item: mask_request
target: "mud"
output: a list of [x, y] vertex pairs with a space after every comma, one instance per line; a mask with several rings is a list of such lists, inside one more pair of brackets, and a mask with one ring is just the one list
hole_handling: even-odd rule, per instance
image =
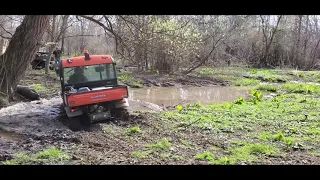
[[[140, 82], [143, 86], [150, 87], [167, 87], [174, 86], [178, 87], [193, 86], [197, 87], [208, 86], [228, 86], [230, 85], [229, 81], [226, 81], [212, 77], [211, 78], [207, 77], [199, 77], [191, 75], [170, 75], [164, 74], [166, 75], [160, 75], [141, 73], [135, 73], [137, 74], [133, 74], [133, 76], [135, 80]], [[130, 82], [125, 84], [131, 87], [136, 88], [136, 86]]]
[[[55, 97], [50, 99], [42, 99], [38, 101], [27, 102], [23, 102], [15, 104], [15, 105], [0, 109], [0, 126], [2, 130], [9, 132], [13, 132], [23, 134], [29, 134], [36, 135], [40, 136], [48, 134], [53, 134], [57, 131], [62, 131], [71, 132], [68, 127], [66, 127], [64, 123], [67, 119], [62, 109], [62, 99], [59, 97]], [[163, 111], [163, 108], [151, 103], [141, 101], [129, 100], [130, 107], [128, 112], [132, 112], [140, 110], [147, 110], [155, 112]]]
[[[62, 101], [60, 97], [55, 97], [48, 100], [46, 99], [42, 99], [38, 101], [16, 103], [15, 105], [0, 109], [0, 155], [0, 161], [8, 160], [12, 158], [13, 154], [20, 152], [37, 152], [48, 147], [52, 146], [63, 149], [65, 146], [72, 147], [76, 145], [80, 147], [84, 146], [87, 147], [81, 139], [89, 136], [95, 139], [98, 133], [103, 135], [103, 124], [116, 124], [121, 125], [118, 120], [108, 121], [101, 124], [95, 124], [84, 130], [86, 131], [73, 132], [67, 124], [67, 118], [61, 107]], [[157, 112], [164, 110], [160, 107], [150, 103], [139, 101], [130, 100], [129, 103], [133, 105], [129, 110], [130, 114], [130, 120], [124, 123], [132, 124], [135, 118], [139, 118], [139, 114], [133, 113], [137, 110], [141, 110], [145, 109], [150, 111]]]

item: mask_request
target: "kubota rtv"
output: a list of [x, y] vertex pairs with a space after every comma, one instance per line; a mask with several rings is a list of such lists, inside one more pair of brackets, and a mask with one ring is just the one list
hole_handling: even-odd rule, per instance
[[59, 65], [59, 73], [61, 84], [61, 97], [62, 95], [64, 109], [69, 119], [79, 121], [79, 119], [84, 119], [91, 123], [97, 121], [113, 118], [124, 118], [128, 116], [127, 107], [129, 106], [128, 101], [128, 90], [127, 86], [121, 85], [118, 84], [116, 70], [116, 64], [111, 56], [107, 55], [91, 55], [85, 50], [84, 56], [74, 57], [62, 60]]

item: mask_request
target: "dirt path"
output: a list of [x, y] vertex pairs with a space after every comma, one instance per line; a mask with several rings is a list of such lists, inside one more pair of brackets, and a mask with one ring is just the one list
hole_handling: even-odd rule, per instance
[[[69, 147], [77, 145], [80, 148], [87, 148], [93, 144], [101, 143], [101, 139], [109, 140], [104, 143], [119, 143], [120, 147], [122, 142], [111, 142], [109, 137], [105, 137], [103, 130], [105, 125], [116, 124], [120, 122], [116, 121], [112, 121], [94, 125], [85, 131], [75, 132], [71, 131], [66, 124], [67, 119], [61, 110], [62, 99], [58, 97], [53, 98], [48, 100], [46, 99], [42, 99], [38, 101], [28, 102], [22, 102], [6, 108], [0, 109], [0, 155], [0, 161], [12, 158], [12, 155], [18, 152], [37, 152], [50, 146], [61, 147], [67, 146]], [[126, 122], [121, 122], [120, 126], [125, 126], [130, 124], [137, 118], [139, 118], [139, 114], [134, 111], [140, 110], [156, 112], [162, 111], [163, 109], [157, 105], [145, 102], [130, 100], [130, 120]], [[84, 156], [88, 151], [84, 150], [86, 152], [81, 152]], [[112, 145], [104, 144], [106, 148]], [[14, 139], [13, 136], [19, 137]], [[120, 148], [124, 150], [123, 147]]]

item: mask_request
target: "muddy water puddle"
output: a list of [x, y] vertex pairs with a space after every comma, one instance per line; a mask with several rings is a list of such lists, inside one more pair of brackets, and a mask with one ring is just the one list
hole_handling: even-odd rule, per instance
[[13, 132], [3, 131], [5, 130], [0, 130], [0, 138], [7, 140], [18, 141], [23, 139], [23, 136], [19, 134]]
[[216, 86], [212, 87], [186, 87], [182, 88], [174, 87], [157, 87], [134, 89], [129, 89], [129, 99], [133, 100], [137, 100], [144, 101], [156, 104], [160, 106], [169, 106], [176, 105], [182, 103], [194, 103], [199, 102], [203, 105], [205, 105], [224, 102], [228, 102], [233, 101], [241, 97], [245, 97], [248, 93], [249, 88], [229, 87], [225, 87]]

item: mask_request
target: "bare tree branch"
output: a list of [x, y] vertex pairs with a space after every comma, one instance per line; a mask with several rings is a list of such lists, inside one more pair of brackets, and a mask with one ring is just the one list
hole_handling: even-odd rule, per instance
[[1, 38], [10, 40], [12, 38], [10, 37], [6, 37], [0, 34], [0, 36]]
[[13, 36], [13, 34], [5, 29], [0, 23], [0, 26], [4, 31], [12, 36]]

